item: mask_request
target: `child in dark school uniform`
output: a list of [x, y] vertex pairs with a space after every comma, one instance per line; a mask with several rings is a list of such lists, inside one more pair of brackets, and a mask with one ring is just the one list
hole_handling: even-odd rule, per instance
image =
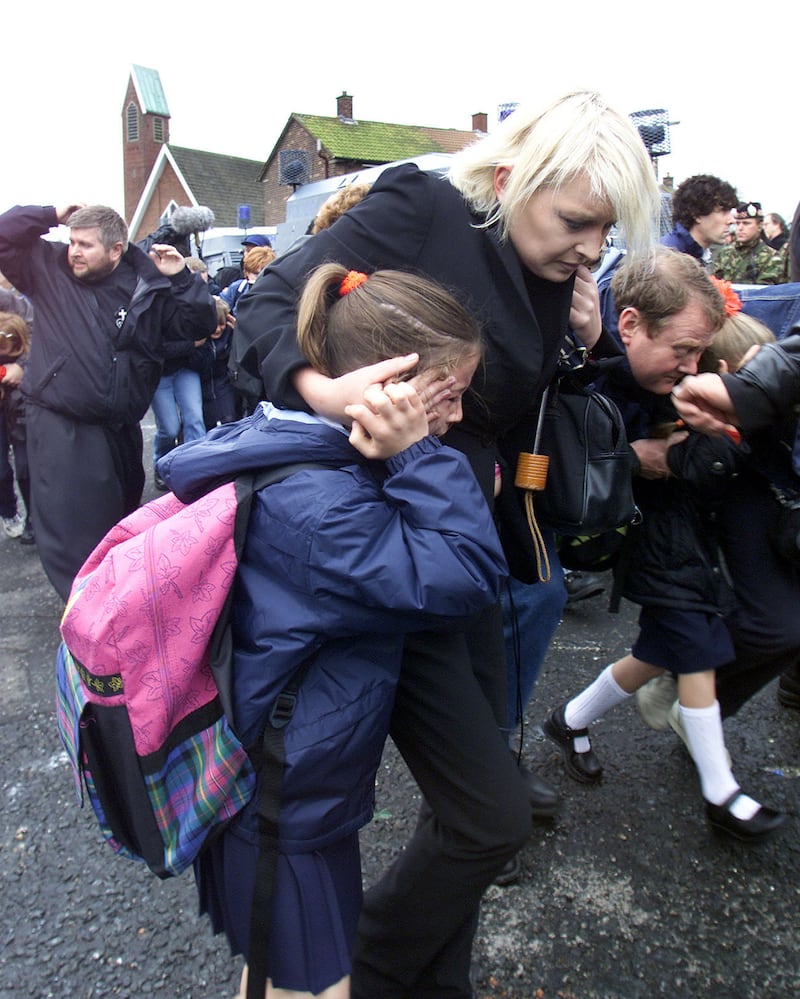
[[[327, 263], [312, 273], [299, 302], [298, 340], [313, 368], [335, 378], [374, 363], [375, 377], [359, 404], [347, 407], [347, 425], [262, 402], [253, 415], [169, 454], [159, 469], [179, 497], [208, 477], [302, 461], [328, 466], [303, 469], [257, 494], [235, 587], [233, 703], [235, 729], [246, 746], [254, 743], [276, 698], [306, 659], [313, 658], [299, 688], [295, 712], [285, 731], [286, 764], [281, 797], [279, 852], [267, 957], [267, 997], [321, 996], [338, 999], [349, 996], [350, 956], [362, 902], [358, 829], [372, 817], [375, 775], [388, 729], [404, 638], [410, 631], [449, 626], [497, 601], [506, 570], [489, 509], [465, 457], [438, 440], [461, 416], [461, 400], [481, 359], [480, 331], [467, 312], [435, 283], [396, 271], [377, 271], [369, 276]], [[233, 951], [253, 962], [250, 914], [258, 853], [257, 811], [251, 803], [201, 855], [195, 866], [201, 904], [216, 931], [225, 931]], [[402, 366], [388, 359], [416, 354], [419, 362], [397, 379]]]

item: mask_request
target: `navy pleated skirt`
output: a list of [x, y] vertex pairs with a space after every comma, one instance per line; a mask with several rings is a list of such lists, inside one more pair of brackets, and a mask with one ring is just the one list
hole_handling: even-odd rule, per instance
[[666, 669], [676, 674], [686, 674], [720, 669], [735, 659], [735, 653], [729, 629], [722, 617], [701, 611], [683, 610], [661, 607], [642, 607], [639, 618], [639, 634], [632, 647], [632, 654], [638, 659]]
[[[362, 899], [360, 856], [358, 834], [353, 834], [324, 849], [304, 854], [279, 854], [269, 947], [269, 976], [274, 987], [319, 993], [351, 972], [351, 956]], [[234, 826], [226, 831], [202, 853], [194, 865], [201, 912], [209, 915], [215, 933], [225, 932], [233, 954], [241, 954], [248, 960], [251, 905], [258, 850], [254, 844], [236, 835]]]

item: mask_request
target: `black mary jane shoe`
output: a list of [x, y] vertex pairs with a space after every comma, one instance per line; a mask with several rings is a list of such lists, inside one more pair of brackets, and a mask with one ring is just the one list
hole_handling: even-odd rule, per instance
[[567, 772], [572, 778], [581, 783], [588, 784], [598, 783], [602, 777], [603, 769], [592, 749], [584, 753], [579, 753], [574, 750], [574, 738], [588, 736], [588, 729], [573, 730], [567, 725], [564, 719], [566, 704], [557, 709], [543, 722], [542, 727], [545, 734], [561, 751]]
[[523, 763], [519, 762], [518, 767], [519, 772], [526, 784], [530, 802], [533, 819], [552, 819], [557, 815], [560, 803], [559, 794], [555, 788], [528, 768]]
[[750, 819], [739, 819], [729, 810], [742, 793], [738, 789], [719, 806], [706, 801], [706, 812], [709, 822], [716, 831], [722, 832], [744, 842], [751, 842], [761, 839], [783, 824], [786, 815], [762, 804]]

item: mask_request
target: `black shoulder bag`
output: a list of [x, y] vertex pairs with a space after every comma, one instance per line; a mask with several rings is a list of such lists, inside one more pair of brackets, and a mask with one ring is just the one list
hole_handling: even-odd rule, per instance
[[534, 545], [538, 577], [543, 581], [550, 579], [550, 567], [539, 524], [547, 526], [562, 538], [563, 565], [576, 568], [569, 560], [570, 551], [583, 546], [572, 543], [577, 539], [584, 543], [593, 542], [603, 551], [621, 546], [625, 535], [624, 528], [639, 518], [632, 487], [632, 458], [621, 413], [611, 400], [589, 387], [584, 386], [569, 372], [557, 377], [543, 394], [532, 452], [519, 454], [514, 486], [523, 491], [525, 511]]

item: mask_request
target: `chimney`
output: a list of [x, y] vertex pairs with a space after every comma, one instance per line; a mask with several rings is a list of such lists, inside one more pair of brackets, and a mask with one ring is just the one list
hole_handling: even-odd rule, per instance
[[353, 120], [353, 107], [352, 96], [343, 91], [341, 95], [337, 99], [337, 115], [340, 119], [349, 120]]
[[488, 121], [487, 114], [483, 112], [473, 113], [472, 118], [472, 130], [478, 132], [486, 133], [488, 130]]

